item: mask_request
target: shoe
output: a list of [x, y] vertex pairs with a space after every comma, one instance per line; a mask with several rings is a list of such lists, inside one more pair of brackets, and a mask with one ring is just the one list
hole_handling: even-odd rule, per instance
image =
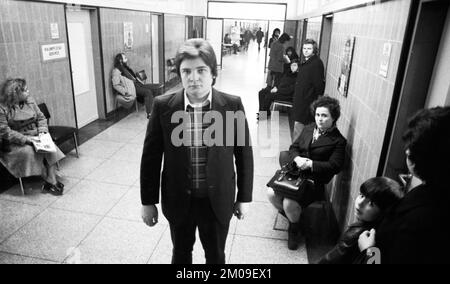
[[291, 250], [297, 250], [300, 244], [301, 240], [301, 233], [299, 223], [291, 223], [290, 221], [289, 225], [288, 234], [288, 249]]
[[44, 182], [44, 184], [42, 188], [42, 191], [51, 193], [51, 194], [59, 196], [63, 194], [64, 189], [64, 185], [61, 183], [57, 182], [57, 184], [55, 185], [52, 184], [47, 182]]

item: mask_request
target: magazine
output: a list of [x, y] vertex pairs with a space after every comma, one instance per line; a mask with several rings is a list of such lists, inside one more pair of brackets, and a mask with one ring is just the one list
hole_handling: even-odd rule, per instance
[[32, 137], [32, 142], [36, 152], [39, 153], [55, 153], [56, 151], [56, 146], [53, 141], [49, 133], [44, 133], [46, 134], [40, 134], [40, 135], [36, 137]]

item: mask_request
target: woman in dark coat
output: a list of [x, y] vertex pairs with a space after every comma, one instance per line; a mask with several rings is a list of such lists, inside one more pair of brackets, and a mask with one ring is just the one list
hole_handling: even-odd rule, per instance
[[273, 87], [278, 87], [283, 74], [285, 70], [284, 69], [285, 63], [287, 63], [285, 56], [286, 48], [286, 43], [290, 41], [290, 37], [287, 33], [283, 33], [278, 40], [273, 43], [270, 52], [270, 57], [268, 65], [269, 74], [268, 74], [266, 82], [268, 86]]
[[375, 257], [368, 248], [379, 248], [381, 264], [402, 263], [449, 263], [450, 250], [448, 245], [450, 216], [448, 176], [450, 172], [449, 166], [450, 156], [450, 107], [438, 107], [431, 109], [423, 110], [418, 113], [409, 121], [407, 129], [403, 137], [406, 151], [406, 162], [412, 178], [406, 188], [407, 193], [402, 200], [377, 228], [367, 231], [360, 235], [359, 246], [364, 255], [368, 252], [371, 256], [366, 256], [364, 263], [372, 263]]
[[[284, 74], [280, 82], [278, 87], [270, 88], [265, 88], [259, 92], [259, 111], [267, 111], [269, 117], [270, 113], [270, 107], [272, 103], [276, 100], [288, 102], [292, 102], [294, 93], [295, 83], [297, 75], [298, 69], [298, 60], [292, 60], [291, 64], [288, 65], [289, 69]], [[259, 119], [259, 113], [257, 118]]]
[[[288, 157], [281, 163], [294, 161], [297, 166], [301, 170], [314, 181], [314, 187], [306, 189], [301, 198], [294, 200], [277, 195], [270, 187], [268, 191], [268, 196], [271, 203], [279, 210], [285, 213], [290, 223], [288, 233], [288, 248], [293, 250], [297, 249], [301, 238], [299, 221], [302, 211], [312, 203], [316, 201], [324, 200], [325, 185], [338, 173], [342, 170], [344, 163], [345, 156], [346, 140], [337, 128], [336, 123], [340, 115], [340, 108], [339, 103], [336, 99], [326, 96], [320, 98], [312, 104], [311, 108], [315, 116], [316, 123], [311, 124], [306, 127], [299, 138], [291, 145]], [[279, 160], [284, 160], [281, 156]]]
[[314, 121], [314, 117], [309, 110], [309, 106], [322, 95], [323, 95], [325, 88], [324, 65], [318, 55], [318, 47], [316, 41], [307, 39], [303, 45], [303, 53], [305, 61], [300, 64], [295, 90], [294, 101], [292, 113], [292, 118], [295, 122], [293, 141], [296, 140], [305, 126]]

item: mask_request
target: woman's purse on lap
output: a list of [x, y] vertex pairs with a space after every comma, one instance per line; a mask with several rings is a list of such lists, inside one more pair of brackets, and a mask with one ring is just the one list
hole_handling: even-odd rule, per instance
[[295, 161], [290, 163], [286, 164], [280, 169], [282, 170], [277, 170], [275, 174], [272, 178], [268, 183], [267, 186], [272, 188], [276, 194], [289, 199], [298, 200], [302, 198], [304, 192], [310, 187], [314, 187], [314, 183], [310, 178], [309, 180], [303, 172], [296, 166]]

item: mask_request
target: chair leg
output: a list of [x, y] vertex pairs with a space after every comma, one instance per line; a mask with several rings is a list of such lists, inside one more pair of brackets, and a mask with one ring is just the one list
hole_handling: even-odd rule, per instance
[[24, 194], [25, 196], [25, 193], [23, 185], [22, 178], [19, 178], [20, 188], [23, 196]]
[[73, 135], [75, 147], [77, 158], [79, 158], [78, 142], [77, 140], [76, 133], [73, 133]]
[[136, 107], [136, 113], [140, 112], [139, 111], [139, 108], [137, 99], [137, 97], [135, 101]]

